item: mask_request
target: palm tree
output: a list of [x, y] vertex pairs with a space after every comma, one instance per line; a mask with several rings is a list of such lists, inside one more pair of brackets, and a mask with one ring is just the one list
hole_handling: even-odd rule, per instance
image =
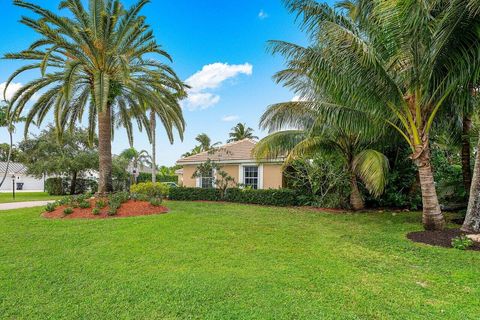
[[4, 127], [8, 129], [7, 130], [9, 137], [9, 141], [7, 157], [6, 162], [7, 162], [4, 174], [0, 181], [0, 187], [2, 186], [6, 179], [8, 172], [12, 156], [13, 148], [13, 134], [15, 131], [15, 123], [17, 123], [26, 120], [21, 117], [12, 117], [12, 114], [8, 110], [8, 102], [4, 101], [0, 108], [0, 127]]
[[202, 133], [198, 135], [197, 136], [195, 139], [199, 144], [200, 149], [199, 147], [200, 152], [210, 151], [222, 143], [220, 142], [216, 142], [212, 144], [211, 138], [205, 133]]
[[[338, 104], [367, 112], [373, 117], [382, 119], [400, 134], [412, 150], [411, 158], [418, 167], [423, 201], [423, 223], [425, 229], [444, 229], [445, 221], [439, 205], [430, 162], [429, 136], [436, 114], [455, 89], [456, 94], [466, 94], [464, 89], [471, 83], [472, 57], [478, 56], [479, 46], [476, 33], [479, 19], [469, 14], [465, 1], [457, 0], [449, 2], [435, 1], [415, 1], [397, 2], [362, 0], [358, 1], [359, 11], [355, 21], [325, 4], [320, 4], [310, 0], [288, 0], [287, 7], [301, 18], [303, 27], [315, 42], [306, 47], [279, 41], [272, 43], [273, 52], [282, 54], [293, 61], [292, 65], [309, 73], [316, 89], [327, 93]], [[328, 111], [330, 117], [336, 117], [338, 123], [357, 121], [351, 117], [343, 117], [350, 110], [332, 107]], [[294, 87], [297, 76], [290, 74], [278, 75]]]
[[[383, 191], [387, 181], [386, 177], [388, 170], [388, 160], [381, 152], [371, 149], [372, 140], [367, 138], [365, 134], [348, 128], [342, 128], [322, 121], [321, 111], [322, 105], [311, 101], [303, 101], [299, 103], [279, 103], [268, 108], [261, 118], [260, 126], [264, 129], [274, 132], [258, 142], [254, 149], [255, 156], [259, 159], [277, 158], [278, 156], [287, 155], [285, 166], [296, 158], [312, 156], [317, 153], [332, 153], [344, 162], [345, 168], [349, 175], [351, 191], [350, 196], [350, 205], [355, 210], [364, 209], [364, 202], [359, 189], [357, 179], [361, 180], [372, 195], [379, 196]], [[276, 131], [282, 127], [297, 128], [281, 131]]]
[[227, 143], [229, 143], [246, 139], [258, 139], [258, 137], [253, 135], [253, 129], [249, 127], [245, 126], [247, 125], [243, 123], [239, 123], [234, 127], [233, 127], [231, 132], [229, 133], [230, 139], [227, 140]]
[[[122, 151], [119, 156], [122, 158], [126, 159], [132, 165], [133, 169], [136, 169], [143, 168], [147, 166], [151, 166], [152, 164], [152, 158], [150, 154], [145, 150], [138, 151], [134, 148], [132, 147]], [[134, 182], [134, 179], [132, 175], [132, 182]]]
[[[89, 132], [92, 139], [98, 122], [99, 154], [99, 193], [112, 192], [112, 160], [111, 143], [115, 121], [124, 125], [131, 141], [133, 121], [145, 128], [150, 136], [149, 118], [146, 114], [148, 109], [155, 109], [158, 115], [163, 114], [164, 99], [176, 99], [174, 92], [183, 89], [183, 85], [168, 66], [150, 58], [155, 54], [170, 60], [169, 55], [156, 43], [153, 33], [139, 12], [150, 1], [140, 0], [126, 10], [118, 0], [103, 0], [89, 1], [89, 6], [85, 9], [80, 0], [62, 0], [59, 8], [69, 11], [67, 15], [60, 16], [37, 5], [20, 0], [14, 0], [15, 5], [29, 9], [39, 16], [38, 20], [25, 17], [20, 21], [42, 36], [25, 51], [4, 55], [9, 59], [29, 60], [33, 62], [20, 68], [8, 79], [6, 87], [20, 74], [26, 71], [36, 69], [40, 70], [42, 77], [28, 83], [18, 91], [12, 99], [11, 110], [16, 115], [21, 114], [27, 102], [37, 93], [40, 97], [27, 114], [25, 133], [35, 117], [39, 126], [48, 112], [53, 109], [55, 122], [59, 137], [66, 127], [73, 128], [76, 122], [81, 120], [84, 113], [88, 113]], [[183, 116], [180, 108], [172, 108], [163, 116], [168, 117], [167, 133], [172, 137], [175, 128], [183, 139], [184, 125]]]

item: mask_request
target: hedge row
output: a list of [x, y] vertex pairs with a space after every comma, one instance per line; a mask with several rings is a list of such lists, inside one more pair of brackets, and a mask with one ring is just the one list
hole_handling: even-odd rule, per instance
[[[175, 175], [171, 176], [157, 174], [156, 177], [156, 181], [159, 182], [173, 182], [178, 183], [178, 176]], [[143, 173], [139, 173], [137, 180], [138, 183], [145, 182], [151, 182], [152, 178], [152, 174], [150, 173], [145, 173], [141, 172]]]
[[[45, 182], [45, 188], [46, 192], [50, 195], [65, 195], [69, 193], [70, 189], [71, 179], [68, 177], [54, 177], [52, 178], [48, 178]], [[80, 194], [84, 193], [88, 191], [92, 192], [96, 192], [98, 188], [98, 184], [95, 180], [91, 179], [78, 178], [76, 179], [75, 190], [76, 194]]]
[[223, 199], [220, 190], [215, 189], [189, 188], [182, 187], [178, 188], [171, 188], [169, 196], [170, 200], [176, 200], [191, 201], [195, 200], [216, 201], [220, 201], [220, 200], [238, 203], [254, 204], [276, 206], [295, 206], [299, 204], [298, 195], [295, 191], [288, 189], [266, 189], [262, 190], [244, 189], [232, 188], [227, 190], [225, 196]]

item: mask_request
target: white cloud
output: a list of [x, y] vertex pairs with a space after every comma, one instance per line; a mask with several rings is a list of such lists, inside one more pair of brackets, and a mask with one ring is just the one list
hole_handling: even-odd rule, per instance
[[291, 101], [293, 102], [306, 101], [307, 101], [307, 99], [298, 95], [297, 95], [293, 97]]
[[[17, 91], [18, 90], [24, 86], [20, 83], [15, 83], [11, 82], [9, 86], [6, 93], [6, 99], [9, 100], [14, 96]], [[6, 82], [2, 82], [4, 83], [0, 83], [0, 100], [4, 100], [4, 92], [6, 84]]]
[[220, 96], [209, 91], [219, 88], [223, 82], [229, 79], [232, 79], [242, 74], [251, 75], [253, 71], [253, 66], [248, 63], [237, 65], [230, 65], [227, 63], [217, 63], [206, 65], [199, 71], [188, 78], [185, 82], [191, 87], [188, 91], [188, 98], [183, 101], [182, 105], [190, 110], [205, 109], [214, 105], [220, 101]]
[[227, 115], [229, 116], [224, 116], [222, 119], [223, 122], [231, 122], [239, 119], [239, 116], [237, 115]]
[[258, 18], [262, 20], [268, 18], [269, 16], [262, 8], [258, 14]]
[[[15, 94], [19, 89], [23, 87], [23, 83], [17, 83], [11, 82], [8, 87], [5, 97], [4, 96], [4, 92], [6, 84], [6, 82], [2, 82], [4, 83], [0, 83], [0, 101], [3, 101], [6, 97], [6, 100], [11, 100]], [[38, 99], [40, 95], [38, 93], [34, 93], [32, 97], [30, 98], [30, 102], [36, 102]]]

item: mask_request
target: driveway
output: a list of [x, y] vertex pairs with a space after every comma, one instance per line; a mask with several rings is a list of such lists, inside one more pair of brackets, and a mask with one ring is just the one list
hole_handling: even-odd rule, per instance
[[0, 204], [0, 211], [10, 210], [15, 209], [27, 208], [43, 206], [47, 205], [48, 203], [55, 202], [55, 200], [46, 200], [42, 201], [32, 201], [24, 202], [4, 203]]

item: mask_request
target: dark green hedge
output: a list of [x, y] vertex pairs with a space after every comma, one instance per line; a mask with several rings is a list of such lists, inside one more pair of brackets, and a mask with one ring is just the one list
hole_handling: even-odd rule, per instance
[[221, 194], [220, 190], [211, 188], [207, 189], [201, 188], [190, 188], [181, 187], [177, 188], [170, 188], [169, 199], [174, 200], [191, 201], [196, 200], [217, 201], [221, 200]]
[[[172, 176], [168, 176], [157, 174], [156, 177], [156, 181], [159, 182], [173, 182], [178, 183], [178, 176], [174, 175]], [[152, 174], [150, 173], [140, 173], [137, 179], [137, 181], [138, 183], [143, 182], [151, 182], [152, 180]]]
[[298, 205], [297, 193], [295, 191], [287, 189], [273, 189], [257, 190], [232, 188], [227, 190], [224, 198], [222, 198], [220, 190], [216, 189], [188, 188], [180, 187], [182, 188], [171, 188], [169, 198], [173, 200], [181, 200], [185, 201], [200, 200], [217, 201], [221, 200], [238, 203], [254, 204], [276, 206], [294, 206]]
[[[46, 192], [50, 195], [65, 195], [70, 192], [70, 188], [71, 180], [70, 178], [54, 177], [55, 178], [48, 178], [45, 182], [45, 188]], [[84, 193], [88, 191], [92, 192], [96, 192], [98, 188], [98, 183], [91, 179], [77, 178], [76, 182], [75, 189], [76, 194], [80, 194]]]

